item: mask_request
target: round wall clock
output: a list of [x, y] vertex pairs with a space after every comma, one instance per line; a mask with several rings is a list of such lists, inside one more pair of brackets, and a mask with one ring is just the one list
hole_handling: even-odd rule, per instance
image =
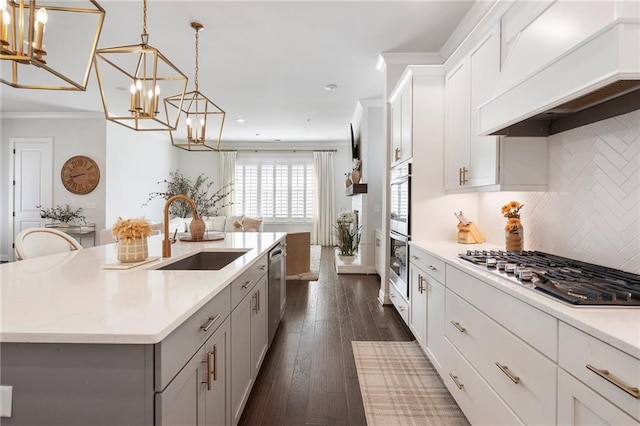
[[79, 155], [69, 158], [62, 167], [61, 174], [62, 183], [67, 190], [75, 194], [88, 194], [96, 188], [100, 179], [100, 171], [97, 163], [92, 159], [86, 156]]

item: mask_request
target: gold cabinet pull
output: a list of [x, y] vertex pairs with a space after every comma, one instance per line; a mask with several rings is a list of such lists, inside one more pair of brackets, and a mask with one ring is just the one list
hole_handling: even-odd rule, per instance
[[459, 322], [451, 321], [450, 321], [460, 332], [464, 333], [466, 330], [466, 328], [462, 326]]
[[206, 356], [206, 360], [203, 360], [202, 363], [207, 364], [206, 375], [206, 380], [205, 380], [200, 383], [208, 385], [207, 386], [207, 390], [211, 390], [212, 383], [211, 382], [210, 378], [211, 374], [212, 362], [212, 356], [214, 352], [213, 351], [209, 352], [208, 352]]
[[244, 282], [246, 283], [242, 285], [242, 289], [247, 289], [253, 281], [254, 280], [249, 280], [251, 281]]
[[265, 269], [266, 271], [267, 266], [265, 265], [260, 265], [259, 269], [264, 271]]
[[633, 387], [626, 385], [616, 378], [611, 375], [608, 370], [604, 369], [598, 369], [591, 365], [587, 363], [586, 368], [588, 369], [609, 382], [627, 393], [637, 399], [640, 399], [640, 391], [637, 387]]
[[257, 293], [257, 312], [261, 311], [260, 310], [260, 291], [258, 288]]
[[462, 390], [464, 388], [464, 384], [460, 382], [458, 376], [456, 376], [451, 373], [449, 373], [449, 375], [458, 388], [458, 389]]
[[208, 331], [213, 324], [220, 318], [220, 314], [219, 314], [214, 317], [209, 317], [207, 322], [206, 323], [201, 325], [201, 330], [206, 332], [207, 331]]
[[498, 362], [496, 362], [495, 365], [516, 384], [520, 383], [520, 378], [512, 373], [506, 365], [502, 365]]
[[431, 265], [427, 265], [428, 268], [433, 271], [435, 271], [438, 269], [435, 266]]
[[415, 255], [411, 255], [411, 258], [414, 260], [420, 260], [420, 259], [419, 257]]
[[423, 292], [423, 279], [422, 275], [418, 274], [418, 292], [422, 294]]
[[214, 381], [217, 381], [217, 345], [215, 345], [214, 344], [212, 353], [213, 355], [213, 363], [212, 376]]

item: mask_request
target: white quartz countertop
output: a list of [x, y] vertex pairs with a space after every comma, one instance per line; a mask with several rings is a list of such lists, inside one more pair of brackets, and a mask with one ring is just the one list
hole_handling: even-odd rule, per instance
[[[200, 243], [178, 242], [172, 245], [172, 257], [162, 259], [162, 235], [149, 237], [149, 256], [160, 258], [155, 261], [126, 270], [102, 269], [103, 265], [116, 263], [116, 243], [77, 251], [19, 261], [0, 265], [0, 342], [70, 343], [149, 344], [158, 343], [216, 295], [287, 235], [284, 233], [227, 233], [224, 240]], [[245, 249], [249, 251], [221, 270], [169, 270], [163, 271], [154, 269], [202, 251], [231, 250]]]
[[518, 299], [554, 316], [560, 320], [585, 332], [635, 357], [640, 359], [640, 307], [594, 307], [570, 306], [562, 302], [499, 276], [483, 268], [474, 265], [457, 257], [458, 253], [464, 253], [468, 250], [500, 250], [504, 248], [489, 244], [481, 244], [465, 245], [447, 241], [411, 241], [411, 245], [424, 249], [452, 266], [477, 278], [505, 292]]

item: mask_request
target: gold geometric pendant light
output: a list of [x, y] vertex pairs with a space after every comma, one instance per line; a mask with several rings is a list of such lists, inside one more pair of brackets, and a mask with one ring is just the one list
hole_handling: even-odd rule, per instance
[[188, 78], [157, 49], [148, 44], [147, 21], [147, 1], [143, 0], [143, 31], [140, 44], [98, 49], [95, 54], [95, 67], [106, 119], [138, 131], [164, 131], [175, 130], [180, 115], [166, 110], [161, 112], [159, 99], [162, 93], [178, 93], [179, 103], [184, 99]]
[[[164, 99], [166, 110], [176, 110], [183, 113], [186, 118], [176, 131], [170, 131], [172, 145], [179, 148], [190, 151], [218, 151], [226, 113], [199, 91], [199, 32], [204, 29], [203, 25], [197, 22], [191, 22], [191, 26], [195, 31], [195, 90], [184, 94], [184, 102], [180, 102], [180, 95], [171, 96]], [[179, 133], [182, 137], [178, 138]]]
[[15, 88], [82, 91], [86, 90], [89, 75], [105, 16], [105, 10], [94, 0], [78, 0], [73, 2], [58, 0], [0, 0], [0, 82]]

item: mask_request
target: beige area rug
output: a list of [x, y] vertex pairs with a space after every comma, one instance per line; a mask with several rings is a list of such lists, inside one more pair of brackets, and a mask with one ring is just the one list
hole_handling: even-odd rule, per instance
[[286, 276], [286, 280], [318, 281], [319, 277], [319, 273], [321, 256], [322, 246], [318, 245], [310, 245], [310, 269], [309, 271], [294, 275]]
[[464, 415], [440, 378], [435, 368], [422, 352], [417, 342], [370, 342], [354, 341], [352, 343], [357, 372], [368, 426], [441, 425], [470, 425]]

